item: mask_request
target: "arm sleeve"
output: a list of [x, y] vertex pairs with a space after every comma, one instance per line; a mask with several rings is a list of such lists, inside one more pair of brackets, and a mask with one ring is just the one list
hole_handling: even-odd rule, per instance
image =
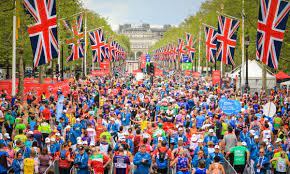
[[133, 161], [134, 165], [139, 165], [141, 163], [141, 159], [140, 159], [138, 154], [137, 156], [138, 153], [134, 156]]
[[152, 162], [152, 159], [149, 153], [148, 152], [146, 160], [147, 159], [148, 160], [147, 165], [150, 166]]

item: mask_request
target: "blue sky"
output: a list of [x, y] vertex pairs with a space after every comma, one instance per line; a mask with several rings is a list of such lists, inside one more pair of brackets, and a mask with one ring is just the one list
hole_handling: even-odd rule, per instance
[[161, 26], [165, 24], [177, 25], [185, 19], [189, 15], [191, 15], [198, 11], [201, 4], [204, 0], [83, 0], [85, 7], [98, 13], [102, 16], [108, 19], [108, 20], [114, 31], [118, 29], [119, 24], [130, 23], [135, 24], [148, 23], [154, 26]]

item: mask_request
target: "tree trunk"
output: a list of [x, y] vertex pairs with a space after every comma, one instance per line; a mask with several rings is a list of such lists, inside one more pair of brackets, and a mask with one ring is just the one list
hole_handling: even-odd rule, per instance
[[18, 91], [18, 96], [21, 102], [23, 101], [24, 97], [24, 69], [23, 54], [23, 50], [21, 47], [19, 50], [19, 76]]
[[39, 67], [39, 83], [42, 84], [44, 83], [43, 73], [44, 71], [44, 65], [43, 65]]

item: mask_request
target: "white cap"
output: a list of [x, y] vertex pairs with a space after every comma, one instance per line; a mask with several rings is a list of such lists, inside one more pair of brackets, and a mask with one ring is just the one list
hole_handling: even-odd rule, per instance
[[59, 136], [60, 136], [60, 133], [58, 132], [54, 135]]
[[215, 145], [214, 147], [215, 149], [219, 149], [220, 148], [219, 145]]
[[51, 138], [51, 141], [54, 142], [55, 142], [55, 138]]
[[125, 133], [124, 131], [124, 135], [128, 135], [130, 134], [126, 131]]
[[82, 145], [82, 141], [77, 141], [78, 146], [79, 145]]
[[209, 129], [209, 133], [213, 133], [215, 131], [213, 129]]
[[64, 128], [66, 129], [70, 129], [72, 127], [69, 125]]
[[196, 142], [200, 143], [203, 143], [203, 139], [200, 139]]
[[76, 121], [80, 121], [80, 118], [77, 118]]
[[268, 145], [267, 148], [268, 149], [272, 147], [271, 145]]
[[144, 135], [143, 133], [143, 138], [148, 138], [146, 139], [150, 138], [149, 134], [145, 133]]
[[87, 145], [89, 143], [87, 141], [83, 141], [82, 143], [83, 145]]
[[186, 118], [190, 118], [190, 115], [187, 115]]
[[191, 141], [196, 142], [197, 141], [197, 137], [198, 136], [194, 135], [191, 137]]
[[164, 138], [160, 137], [159, 136], [158, 141], [163, 141], [163, 139]]
[[264, 137], [263, 142], [267, 143], [268, 141], [269, 140], [265, 138]]
[[81, 141], [81, 137], [77, 137], [77, 141]]
[[45, 140], [45, 143], [50, 143], [50, 138], [48, 136]]
[[255, 134], [254, 139], [259, 139], [259, 137], [260, 136], [256, 135]]
[[91, 141], [90, 144], [90, 146], [95, 146], [95, 142], [93, 141]]
[[178, 141], [181, 140], [183, 141], [183, 139], [184, 138], [180, 137], [179, 136]]
[[32, 135], [34, 133], [31, 131], [29, 131], [26, 133]]
[[66, 111], [68, 110], [63, 110], [64, 113], [68, 112]]
[[4, 136], [5, 137], [9, 139], [10, 137], [8, 133], [5, 133]]
[[276, 143], [281, 142], [282, 142], [282, 139], [278, 138], [277, 137]]
[[246, 142], [242, 142], [242, 143], [243, 146], [247, 146], [247, 143]]
[[255, 130], [250, 130], [250, 132], [249, 130], [250, 134], [254, 135], [255, 134]]
[[272, 137], [270, 135], [266, 135], [265, 138], [267, 139]]
[[121, 141], [125, 141], [127, 139], [123, 136], [122, 136], [118, 139]]

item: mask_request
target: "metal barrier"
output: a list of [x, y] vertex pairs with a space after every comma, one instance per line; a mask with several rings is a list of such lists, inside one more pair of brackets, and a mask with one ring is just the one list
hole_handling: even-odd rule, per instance
[[12, 166], [7, 172], [7, 174], [9, 174], [9, 171], [10, 173], [13, 169], [13, 168]]
[[233, 167], [230, 163], [229, 161], [224, 158], [224, 163], [222, 164], [224, 168], [226, 174], [230, 173], [231, 174], [237, 174], [237, 173]]
[[51, 169], [56, 170], [54, 169], [56, 160], [55, 159], [45, 171], [44, 174], [45, 174]]
[[70, 174], [76, 174], [77, 173], [77, 169], [73, 166], [70, 170]]

